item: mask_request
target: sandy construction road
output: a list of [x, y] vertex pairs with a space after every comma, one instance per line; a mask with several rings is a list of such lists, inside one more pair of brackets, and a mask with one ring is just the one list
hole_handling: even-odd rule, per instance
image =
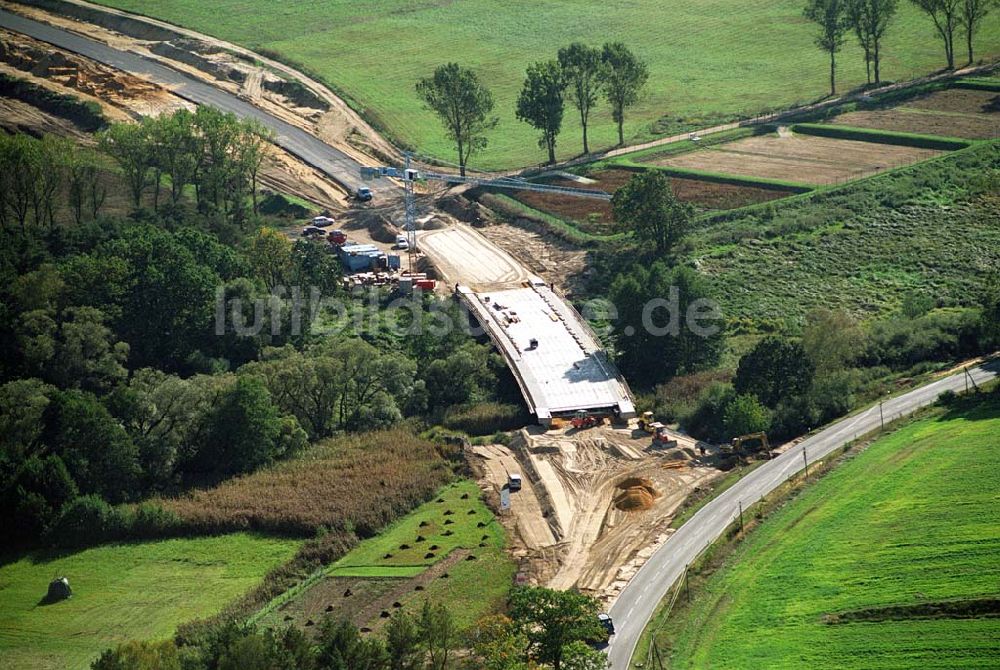
[[531, 278], [530, 273], [509, 254], [490, 242], [471, 227], [463, 224], [457, 224], [447, 229], [418, 232], [418, 246], [431, 260], [449, 284], [461, 283], [475, 290], [496, 289], [506, 287], [518, 287]]

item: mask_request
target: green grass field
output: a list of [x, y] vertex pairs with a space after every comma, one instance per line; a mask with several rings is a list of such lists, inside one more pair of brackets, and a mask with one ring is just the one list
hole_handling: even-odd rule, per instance
[[904, 296], [919, 291], [946, 305], [967, 305], [978, 295], [986, 278], [1000, 266], [1000, 216], [996, 204], [996, 187], [985, 185], [981, 176], [994, 173], [1000, 165], [1000, 144], [981, 146], [815, 196], [801, 196], [735, 213], [731, 219], [710, 224], [690, 237], [688, 256], [714, 286], [726, 318], [762, 324], [797, 324], [813, 308], [846, 309], [863, 320], [877, 318], [898, 309]]
[[[221, 0], [209, 4], [195, 0], [99, 0], [105, 4], [150, 15], [256, 49], [268, 49], [302, 65], [342, 92], [353, 105], [421, 152], [453, 160], [453, 152], [436, 119], [424, 109], [414, 93], [415, 82], [449, 60], [474, 68], [493, 90], [501, 123], [490, 137], [488, 150], [471, 162], [486, 168], [517, 167], [545, 160], [534, 131], [514, 118], [514, 108], [527, 64], [555, 56], [558, 48], [575, 40], [596, 44], [618, 40], [628, 43], [650, 66], [651, 77], [646, 96], [627, 118], [626, 138], [632, 143], [729, 119], [740, 113], [754, 113], [820, 98], [828, 92], [828, 60], [813, 44], [813, 28], [801, 17], [803, 0], [679, 0], [668, 5], [658, 0], [635, 0], [626, 5], [592, 0], [549, 2], [466, 0], [462, 2], [428, 2], [404, 0], [275, 3], [262, 0]], [[934, 36], [932, 24], [908, 2], [902, 2], [884, 43], [883, 79], [908, 79], [944, 66], [943, 49]], [[843, 89], [862, 83], [866, 74], [861, 53], [851, 40], [839, 57], [838, 75]], [[592, 150], [609, 146], [617, 140], [607, 105], [601, 105], [591, 123]], [[576, 156], [582, 146], [574, 110], [568, 109], [558, 149], [559, 157]], [[1000, 56], [1000, 21], [988, 18], [977, 40], [978, 57]]]
[[948, 602], [1000, 597], [1000, 506], [996, 505], [1000, 474], [994, 463], [1000, 443], [1000, 399], [919, 420], [882, 439], [817, 482], [766, 520], [708, 581], [690, 609], [671, 618], [661, 634], [660, 647], [672, 646], [671, 668], [959, 668], [997, 667], [1000, 650], [1000, 618], [919, 617], [905, 611], [890, 619], [835, 623], [830, 617], [847, 613], [872, 619], [872, 608], [916, 606]]
[[[6, 669], [83, 668], [105, 648], [130, 639], [162, 639], [171, 636], [179, 623], [210, 616], [259, 583], [269, 570], [291, 559], [299, 545], [298, 541], [239, 534], [225, 536], [102, 546], [54, 558], [22, 557], [0, 566], [0, 665]], [[69, 578], [74, 595], [66, 601], [40, 606], [50, 580], [60, 575]]]
[[[331, 566], [328, 572], [335, 576], [413, 576], [399, 573], [400, 569], [426, 567], [436, 563], [458, 548], [477, 549], [481, 543], [495, 549], [504, 547], [504, 532], [480, 497], [480, 492], [474, 481], [461, 480], [446, 487], [431, 501], [419, 507], [374, 537], [363, 541], [350, 552]], [[357, 571], [368, 571], [364, 575]]]
[[[428, 502], [420, 506], [376, 536], [363, 541], [319, 575], [305, 588], [280, 596], [256, 617], [265, 625], [287, 625], [284, 615], [291, 615], [298, 624], [313, 616], [314, 602], [331, 602], [336, 609], [330, 615], [355, 617], [356, 602], [340, 597], [347, 583], [356, 593], [366, 593], [375, 582], [393, 581], [394, 586], [383, 586], [381, 591], [405, 590], [397, 598], [407, 612], [417, 612], [425, 599], [446, 604], [462, 629], [469, 627], [480, 617], [502, 605], [512, 583], [515, 567], [505, 550], [506, 539], [504, 530], [481, 499], [481, 493], [475, 481], [459, 480], [443, 488]], [[446, 567], [447, 577], [434, 577], [418, 592], [410, 580], [460, 550], [462, 559]], [[377, 626], [385, 620], [357, 621], [358, 625]]]

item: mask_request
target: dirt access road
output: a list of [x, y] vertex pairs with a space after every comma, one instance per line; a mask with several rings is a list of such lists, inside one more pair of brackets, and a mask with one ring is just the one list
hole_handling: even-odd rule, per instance
[[457, 224], [445, 229], [428, 231], [418, 231], [418, 248], [428, 256], [449, 285], [460, 283], [477, 291], [502, 288], [515, 288], [530, 280], [531, 275], [526, 268], [509, 254], [489, 241], [469, 225]]
[[[0, 72], [48, 90], [97, 104], [107, 119], [114, 122], [126, 122], [170, 112], [183, 108], [194, 109], [195, 105], [156, 83], [18, 33], [0, 29]], [[260, 176], [261, 186], [278, 192], [295, 195], [316, 204], [318, 209], [342, 210], [345, 200], [344, 190], [339, 185], [273, 144], [265, 159]], [[50, 133], [70, 138], [83, 144], [94, 144], [93, 134], [79, 128], [71, 120], [59, 118], [19, 100], [0, 99], [3, 126], [10, 129], [38, 133]]]

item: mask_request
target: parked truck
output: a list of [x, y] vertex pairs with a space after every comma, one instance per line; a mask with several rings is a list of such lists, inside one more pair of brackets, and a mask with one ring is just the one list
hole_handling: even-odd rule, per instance
[[522, 487], [522, 476], [518, 473], [510, 473], [508, 476], [508, 488], [510, 492], [520, 491]]

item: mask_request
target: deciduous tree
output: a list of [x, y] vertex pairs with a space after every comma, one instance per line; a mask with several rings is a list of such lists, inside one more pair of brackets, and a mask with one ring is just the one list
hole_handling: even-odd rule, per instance
[[649, 387], [665, 381], [677, 374], [693, 372], [715, 364], [719, 359], [724, 343], [722, 320], [706, 282], [693, 269], [681, 267], [671, 270], [664, 262], [655, 262], [648, 266], [639, 265], [615, 278], [610, 287], [609, 296], [617, 312], [614, 331], [617, 359], [624, 373], [638, 385]]
[[425, 600], [421, 610], [420, 618], [418, 623], [419, 635], [427, 656], [426, 670], [446, 670], [451, 656], [458, 642], [458, 632], [453, 618], [447, 607], [440, 603], [433, 605]]
[[752, 350], [740, 359], [734, 383], [735, 391], [740, 394], [753, 394], [768, 407], [776, 407], [783, 399], [805, 395], [811, 386], [815, 369], [800, 341], [778, 336], [769, 336], [760, 341]]
[[609, 666], [609, 659], [603, 651], [594, 648], [582, 641], [576, 641], [567, 645], [564, 650], [562, 664], [563, 670], [606, 670]]
[[882, 40], [889, 25], [897, 10], [898, 0], [847, 0], [847, 17], [865, 53], [866, 68], [868, 72], [868, 83], [872, 83], [872, 65], [874, 70], [874, 83], [878, 85], [881, 81], [880, 65], [881, 61], [881, 48]]
[[386, 649], [388, 653], [390, 670], [419, 670], [423, 665], [423, 654], [420, 647], [421, 641], [421, 634], [409, 613], [397, 611], [390, 620], [386, 628]]
[[527, 70], [527, 75], [518, 99], [516, 115], [519, 120], [528, 123], [541, 132], [538, 145], [547, 150], [549, 163], [556, 163], [555, 150], [557, 137], [561, 129], [565, 106], [564, 95], [566, 84], [563, 72], [556, 60], [533, 63]]
[[935, 27], [936, 32], [943, 42], [948, 69], [954, 69], [955, 65], [954, 42], [955, 31], [960, 27], [962, 12], [965, 0], [910, 0], [913, 4], [930, 17]]
[[570, 102], [578, 109], [581, 124], [583, 141], [583, 154], [589, 153], [588, 132], [588, 122], [591, 111], [597, 102], [602, 88], [605, 75], [601, 50], [576, 42], [558, 50], [558, 61], [563, 71], [569, 93]]
[[612, 109], [612, 117], [618, 127], [619, 145], [624, 145], [624, 134], [623, 127], [625, 110], [633, 106], [638, 102], [640, 94], [648, 79], [648, 66], [622, 43], [606, 43], [602, 50], [602, 60], [605, 66], [603, 80], [604, 93]]
[[732, 398], [726, 405], [723, 411], [722, 422], [727, 438], [759, 432], [765, 432], [770, 429], [771, 416], [767, 408], [762, 405], [754, 394], [739, 394]]
[[966, 43], [968, 55], [968, 63], [972, 64], [974, 60], [974, 36], [975, 32], [992, 9], [1000, 7], [1000, 0], [963, 0], [960, 15], [960, 22], [965, 32]]
[[856, 321], [846, 312], [821, 308], [808, 313], [803, 331], [802, 344], [807, 355], [819, 374], [827, 374], [842, 370], [860, 356], [864, 345], [864, 335]]
[[673, 193], [668, 179], [660, 170], [646, 170], [637, 173], [613, 195], [612, 204], [615, 221], [623, 232], [634, 234], [641, 242], [652, 245], [658, 254], [668, 253], [684, 236], [690, 229], [694, 211], [690, 204], [680, 202]]
[[137, 448], [119, 423], [92, 394], [79, 391], [66, 391], [53, 394], [45, 416], [45, 431], [41, 439], [62, 459], [83, 494], [93, 493], [113, 502], [120, 502], [132, 497], [140, 471]]
[[194, 465], [207, 472], [233, 473], [247, 472], [304, 447], [308, 439], [293, 417], [284, 416], [274, 404], [265, 384], [259, 377], [244, 375], [238, 378], [234, 387], [224, 395], [217, 409], [210, 418], [207, 434], [195, 458]]
[[846, 7], [848, 0], [809, 0], [804, 11], [804, 17], [820, 26], [814, 41], [817, 47], [828, 53], [830, 58], [830, 95], [836, 95], [836, 55], [843, 45], [850, 27], [847, 17]]
[[429, 109], [435, 112], [445, 127], [447, 134], [456, 144], [461, 175], [465, 177], [467, 161], [474, 152], [484, 149], [487, 145], [486, 133], [497, 126], [498, 118], [492, 115], [494, 104], [493, 95], [474, 72], [453, 62], [437, 67], [432, 77], [421, 79], [416, 85], [417, 93]]
[[528, 647], [527, 639], [519, 632], [516, 624], [505, 615], [491, 615], [479, 620], [469, 636], [474, 654], [484, 670], [528, 670], [528, 662], [525, 656], [525, 651]]
[[560, 591], [537, 587], [519, 587], [512, 592], [509, 604], [511, 618], [528, 641], [531, 657], [538, 662], [551, 664], [554, 670], [561, 670], [566, 647], [575, 642], [601, 638], [604, 630], [596, 618], [600, 610], [599, 603], [594, 599], [575, 591]]
[[110, 156], [118, 163], [129, 189], [134, 207], [140, 208], [142, 197], [150, 182], [150, 172], [156, 159], [155, 153], [152, 149], [149, 140], [149, 122], [139, 124], [121, 123], [113, 125], [99, 135], [99, 146], [102, 152]]

